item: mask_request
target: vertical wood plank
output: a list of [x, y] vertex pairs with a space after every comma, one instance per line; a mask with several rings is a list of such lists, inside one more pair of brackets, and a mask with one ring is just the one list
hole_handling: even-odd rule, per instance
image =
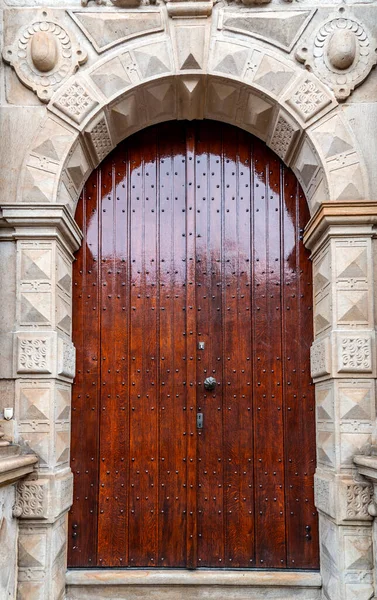
[[186, 143], [186, 231], [185, 237], [186, 241], [186, 315], [186, 345], [187, 377], [186, 383], [187, 391], [187, 485], [187, 543], [186, 566], [190, 568], [196, 568], [197, 564], [197, 446], [196, 424], [197, 402], [196, 389], [197, 385], [196, 374], [196, 303], [195, 280], [196, 232], [196, 206], [195, 189], [196, 185], [195, 168], [195, 135], [193, 126], [187, 124]]

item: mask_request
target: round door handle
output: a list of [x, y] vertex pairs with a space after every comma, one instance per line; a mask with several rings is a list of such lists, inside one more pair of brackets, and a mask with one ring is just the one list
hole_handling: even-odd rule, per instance
[[215, 389], [217, 383], [215, 378], [213, 377], [207, 377], [204, 381], [204, 385], [205, 389], [210, 391]]

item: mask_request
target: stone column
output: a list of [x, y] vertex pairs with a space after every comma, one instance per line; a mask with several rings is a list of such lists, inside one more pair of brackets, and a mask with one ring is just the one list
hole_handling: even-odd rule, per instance
[[[377, 600], [377, 518], [377, 455], [371, 456], [356, 455], [353, 462], [357, 465], [358, 473], [372, 483], [373, 487], [373, 496], [367, 510], [371, 516], [374, 517], [373, 528], [373, 544], [374, 566], [374, 587], [375, 593], [372, 600]], [[375, 453], [377, 449], [375, 446], [372, 451]]]
[[314, 330], [315, 338], [311, 351], [311, 370], [316, 389], [317, 465], [315, 480], [315, 501], [319, 513], [321, 568], [323, 584], [323, 597], [329, 600], [369, 600], [373, 594], [373, 569], [371, 517], [368, 512], [372, 491], [370, 484], [357, 475], [353, 462], [354, 455], [370, 442], [375, 416], [375, 335], [373, 301], [373, 223], [377, 222], [372, 204], [324, 204], [308, 225], [304, 241], [312, 251], [314, 295]]
[[59, 600], [64, 597], [66, 561], [67, 512], [72, 502], [72, 475], [69, 464], [71, 384], [75, 371], [75, 350], [71, 340], [72, 307], [71, 302], [73, 252], [80, 246], [80, 232], [72, 217], [65, 207], [56, 205], [26, 207], [20, 205], [3, 207], [3, 218], [8, 228], [2, 230], [2, 238], [13, 244], [16, 267], [16, 312], [13, 330], [4, 334], [13, 354], [13, 372], [8, 375], [15, 380], [15, 441], [34, 452], [40, 458], [37, 476], [18, 485], [14, 515], [19, 517], [18, 600]]

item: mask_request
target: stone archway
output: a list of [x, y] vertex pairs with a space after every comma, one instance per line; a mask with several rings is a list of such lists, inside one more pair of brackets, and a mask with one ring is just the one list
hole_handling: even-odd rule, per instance
[[[304, 189], [313, 217], [307, 233], [307, 242], [313, 251], [315, 290], [315, 341], [312, 353], [312, 374], [317, 384], [318, 466], [315, 502], [321, 514], [321, 568], [325, 597], [334, 600], [356, 594], [360, 600], [368, 600], [373, 592], [372, 579], [370, 516], [366, 513], [371, 489], [364, 483], [352, 480], [352, 455], [370, 439], [373, 420], [373, 397], [375, 369], [372, 285], [372, 247], [374, 208], [368, 201], [368, 188], [363, 161], [352, 132], [331, 92], [313, 75], [261, 45], [227, 37], [222, 30], [212, 32], [206, 18], [189, 22], [177, 19], [171, 22], [169, 32], [133, 41], [81, 73], [73, 75], [54, 95], [26, 156], [18, 193], [18, 204], [4, 206], [3, 217], [10, 229], [9, 238], [17, 241], [18, 271], [16, 298], [18, 315], [10, 350], [15, 360], [17, 436], [41, 457], [39, 478], [33, 489], [38, 488], [38, 503], [28, 492], [28, 482], [20, 489], [17, 512], [21, 515], [20, 530], [19, 597], [28, 598], [36, 590], [40, 598], [61, 598], [64, 589], [66, 514], [72, 499], [71, 476], [68, 465], [70, 387], [74, 374], [75, 353], [71, 340], [71, 261], [81, 238], [73, 217], [78, 196], [91, 170], [123, 139], [139, 129], [165, 120], [212, 118], [239, 126], [261, 138], [293, 169]], [[27, 559], [41, 543], [46, 550], [40, 567]], [[41, 415], [36, 419], [28, 416], [28, 405], [37, 407]], [[201, 56], [192, 57], [192, 44], [203, 49]]]

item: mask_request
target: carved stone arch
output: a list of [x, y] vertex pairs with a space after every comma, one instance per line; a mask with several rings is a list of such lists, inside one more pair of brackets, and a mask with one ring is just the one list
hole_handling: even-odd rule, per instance
[[[233, 124], [250, 132], [266, 142], [296, 174], [306, 195], [312, 215], [322, 202], [362, 201], [368, 198], [365, 170], [354, 135], [344, 118], [334, 96], [316, 77], [275, 52], [267, 51], [261, 46], [233, 41], [218, 34], [210, 41], [204, 24], [193, 28], [194, 32], [175, 31], [170, 38], [157, 36], [132, 43], [98, 61], [84, 73], [74, 75], [56, 92], [48, 106], [48, 115], [41, 124], [26, 156], [20, 188], [20, 201], [28, 204], [55, 203], [67, 205], [73, 213], [80, 192], [89, 174], [119, 142], [140, 129], [167, 120], [209, 118]], [[188, 37], [183, 45], [176, 44], [177, 36]]]

